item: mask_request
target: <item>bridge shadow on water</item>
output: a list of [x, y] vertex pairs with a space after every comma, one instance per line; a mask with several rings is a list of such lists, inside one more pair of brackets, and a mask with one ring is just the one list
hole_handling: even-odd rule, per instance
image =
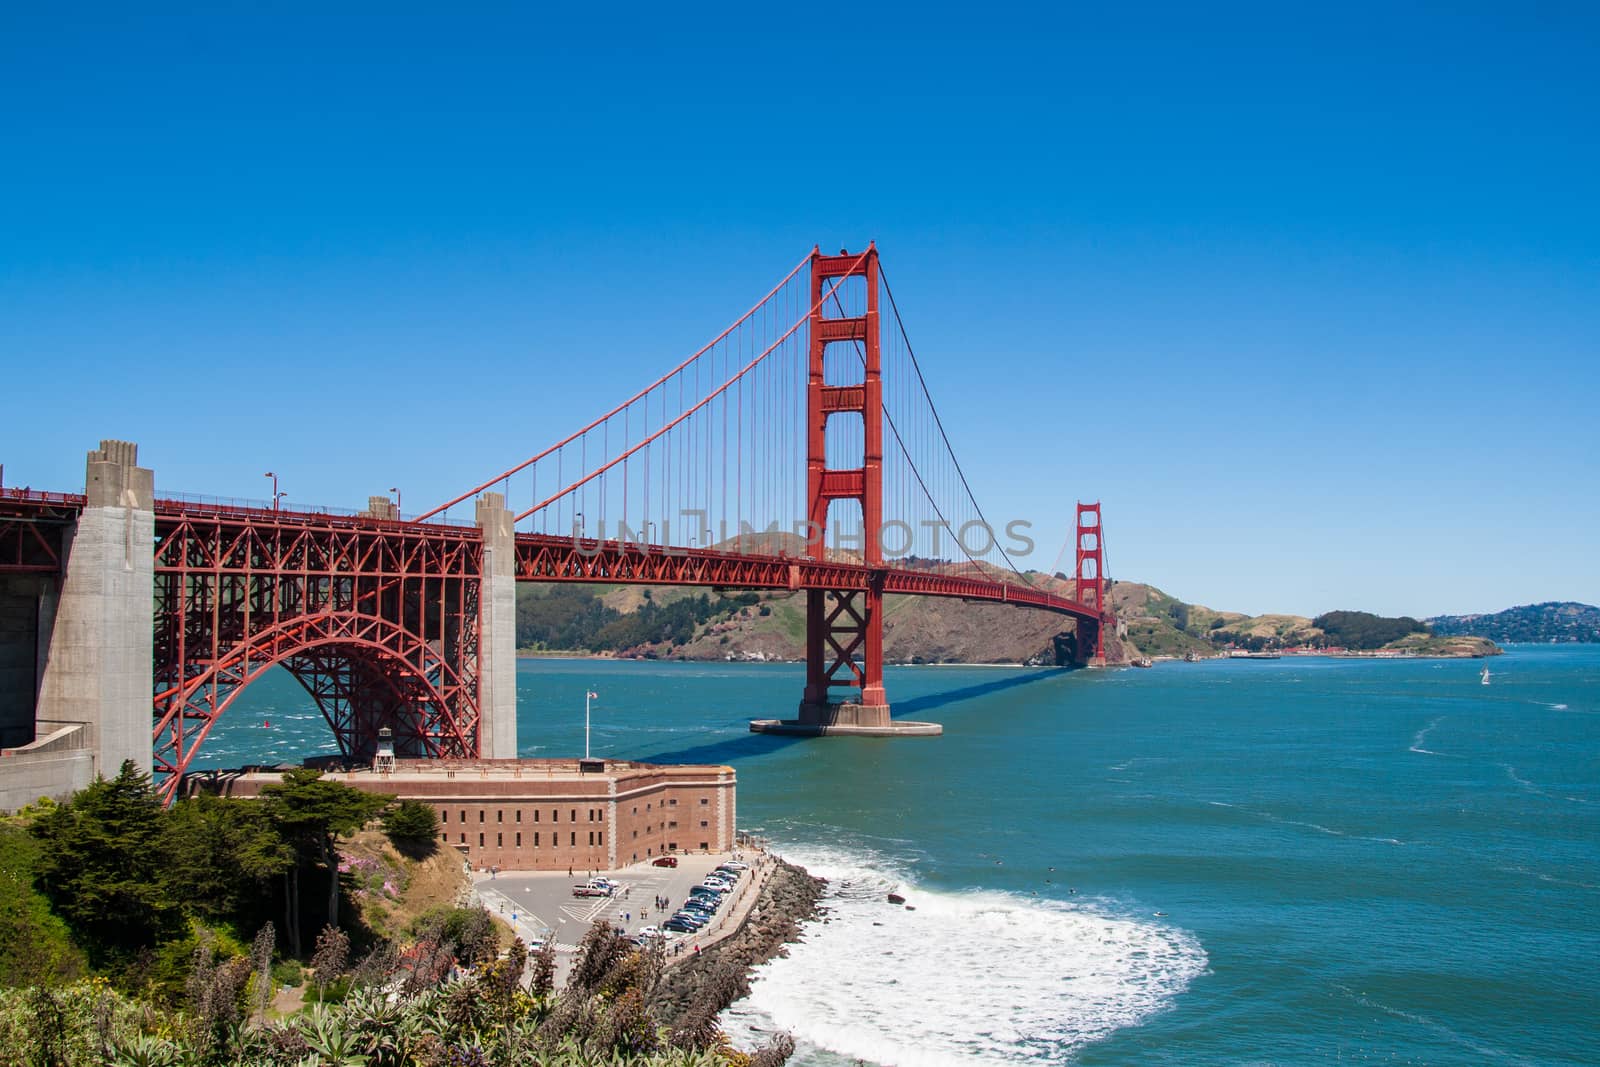
[[[700, 744], [639, 756], [639, 762], [729, 764], [741, 759], [769, 754], [793, 745], [826, 739], [745, 732], [733, 737], [726, 737]], [[891, 717], [898, 719], [910, 717], [963, 701], [982, 697], [1060, 677], [1074, 669], [1062, 667], [1051, 669], [1040, 669], [987, 682], [927, 694], [892, 704]], [[747, 729], [748, 719], [729, 720], [728, 727]]]

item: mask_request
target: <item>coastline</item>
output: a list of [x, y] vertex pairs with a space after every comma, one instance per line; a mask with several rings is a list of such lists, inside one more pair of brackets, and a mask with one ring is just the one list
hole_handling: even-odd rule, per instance
[[772, 854], [772, 867], [756, 899], [737, 928], [694, 955], [680, 958], [666, 968], [648, 1003], [656, 1019], [676, 1030], [706, 1023], [750, 992], [749, 978], [755, 967], [787, 952], [785, 945], [801, 940], [805, 924], [820, 918], [819, 905], [826, 883], [798, 866]]

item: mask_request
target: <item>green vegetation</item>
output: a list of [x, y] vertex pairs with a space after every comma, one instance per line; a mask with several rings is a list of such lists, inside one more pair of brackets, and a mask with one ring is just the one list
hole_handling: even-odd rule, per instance
[[[343, 945], [331, 927], [320, 941], [311, 1007], [288, 1019], [271, 1020], [263, 992], [271, 988], [270, 949], [258, 944], [248, 957], [219, 958], [209, 943], [197, 948], [183, 1001], [176, 1007], [158, 1007], [130, 999], [99, 979], [57, 988], [0, 990], [0, 1063], [76, 1067], [164, 1065], [168, 1067], [299, 1067], [313, 1065], [420, 1067], [543, 1065], [550, 1067], [779, 1067], [793, 1052], [793, 1042], [784, 1035], [753, 1056], [733, 1049], [708, 1012], [689, 1016], [677, 1029], [659, 1025], [646, 1007], [664, 969], [662, 952], [640, 950], [604, 922], [594, 925], [579, 946], [567, 987], [555, 990], [553, 952], [547, 946], [531, 957], [519, 940], [502, 958], [489, 946], [462, 946], [448, 940], [449, 916], [431, 924], [408, 954], [376, 953], [347, 971]], [[464, 930], [489, 924], [486, 916], [465, 921]], [[456, 977], [440, 978], [456, 962], [466, 966]], [[530, 970], [534, 980], [524, 987], [522, 976]]]
[[1340, 646], [1354, 650], [1371, 650], [1380, 648], [1414, 633], [1425, 632], [1427, 628], [1419, 621], [1411, 617], [1388, 618], [1361, 611], [1333, 611], [1313, 619], [1313, 625], [1323, 631], [1324, 637], [1317, 643], [1328, 646]]
[[[660, 951], [646, 952], [603, 923], [592, 927], [579, 949], [568, 986], [556, 991], [553, 947], [533, 954], [503, 933], [484, 908], [435, 907], [408, 921], [392, 915], [387, 938], [357, 920], [340, 927], [340, 895], [363, 899], [378, 926], [377, 886], [402, 877], [387, 860], [372, 860], [369, 834], [348, 845], [349, 861], [341, 860], [338, 840], [381, 814], [388, 834], [419, 848], [438, 828], [427, 805], [386, 807], [387, 800], [327, 780], [314, 770], [289, 771], [258, 800], [198, 795], [164, 810], [147, 776], [125, 763], [116, 779], [98, 780], [62, 806], [44, 802], [0, 823], [0, 1067], [142, 1067], [311, 1067], [315, 1065], [418, 1067], [629, 1064], [633, 1067], [777, 1067], [794, 1049], [786, 1038], [752, 1056], [733, 1050], [708, 1009], [675, 1028], [660, 1025], [646, 1008], [665, 965]], [[319, 930], [310, 959], [280, 958], [274, 916], [281, 909], [295, 958], [299, 957], [300, 922]], [[306, 1009], [291, 999], [281, 1013], [275, 993], [299, 985]]]
[[48, 899], [35, 888], [42, 852], [38, 843], [21, 827], [0, 823], [0, 986], [52, 985], [71, 980], [82, 974], [87, 966], [81, 952], [73, 945], [65, 921], [51, 912]]
[[1572, 643], [1600, 643], [1600, 607], [1576, 602], [1546, 602], [1537, 604], [1516, 607], [1492, 614], [1438, 617], [1428, 620], [1432, 631], [1442, 637], [1471, 635], [1499, 642]]
[[702, 624], [724, 618], [743, 608], [756, 605], [761, 600], [755, 593], [678, 596], [670, 599], [649, 588], [643, 589], [643, 603], [635, 610], [627, 613], [607, 605], [595, 588], [557, 584], [519, 594], [517, 609], [517, 647], [550, 650], [602, 652], [660, 643], [689, 644]]
[[437, 814], [432, 806], [417, 800], [405, 799], [384, 812], [382, 823], [385, 834], [401, 854], [413, 859], [419, 859], [431, 854], [437, 849], [440, 824]]
[[[192, 956], [202, 942], [232, 950], [280, 914], [293, 954], [298, 955], [301, 922], [338, 925], [340, 888], [334, 839], [360, 826], [388, 801], [321, 778], [320, 771], [295, 770], [262, 801], [196, 795], [164, 809], [148, 778], [128, 762], [114, 779], [98, 779], [63, 805], [46, 804], [26, 810], [0, 833], [0, 920], [7, 932], [0, 944], [0, 984], [45, 984], [77, 974], [84, 962], [123, 989], [170, 1003], [183, 989]], [[302, 893], [321, 897], [307, 908]]]

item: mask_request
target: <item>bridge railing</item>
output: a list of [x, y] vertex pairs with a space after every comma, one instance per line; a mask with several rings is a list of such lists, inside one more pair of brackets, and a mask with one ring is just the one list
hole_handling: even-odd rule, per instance
[[0, 500], [8, 500], [42, 504], [82, 507], [87, 497], [82, 493], [67, 493], [36, 490], [29, 488], [0, 487]]
[[[254, 519], [273, 517], [317, 516], [385, 525], [403, 525], [412, 530], [418, 529], [418, 524], [395, 519], [381, 519], [361, 510], [296, 502], [274, 508], [270, 500], [218, 496], [206, 494], [160, 491], [157, 496], [157, 506], [166, 505], [169, 509], [182, 510], [186, 504], [211, 513]], [[476, 528], [476, 522], [436, 516], [425, 525], [459, 528]]]

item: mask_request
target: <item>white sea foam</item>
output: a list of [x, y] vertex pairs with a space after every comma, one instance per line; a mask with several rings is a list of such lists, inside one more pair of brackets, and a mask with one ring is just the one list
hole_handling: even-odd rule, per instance
[[1421, 754], [1438, 755], [1444, 754], [1423, 747], [1425, 741], [1428, 734], [1433, 731], [1446, 716], [1437, 716], [1414, 735], [1409, 751]]
[[1429, 1017], [1390, 1006], [1335, 982], [1335, 988], [1353, 1001], [1363, 1006], [1411, 1023], [1430, 1031], [1448, 1043], [1464, 1048], [1475, 1054], [1480, 1062], [1502, 1062], [1532, 1066], [1537, 1062], [1526, 1058], [1515, 1052], [1473, 1039]]
[[[789, 1030], [803, 1046], [897, 1067], [1069, 1062], [1073, 1051], [1162, 1011], [1207, 966], [1206, 954], [1192, 934], [1130, 913], [1105, 901], [1054, 902], [991, 891], [947, 892], [922, 889], [895, 875], [886, 861], [829, 848], [790, 851], [790, 857], [829, 881], [827, 922], [811, 924], [789, 954], [757, 969], [751, 996], [726, 1012], [722, 1022], [739, 1044], [756, 1045], [772, 1030]], [[915, 911], [886, 903], [890, 891], [901, 892]]]
[[1589, 890], [1600, 890], [1600, 884], [1585, 882], [1577, 880], [1566, 879], [1540, 871], [1514, 865], [1497, 867], [1496, 870], [1506, 873], [1514, 873], [1526, 875], [1546, 883]]
[[1277, 824], [1310, 829], [1326, 835], [1393, 845], [1402, 845], [1406, 843], [1394, 837], [1381, 837], [1358, 834], [1313, 822], [1288, 818], [1264, 811], [1244, 807], [1227, 802], [1214, 800], [1207, 802], [1214, 806], [1229, 808], [1260, 819]]

